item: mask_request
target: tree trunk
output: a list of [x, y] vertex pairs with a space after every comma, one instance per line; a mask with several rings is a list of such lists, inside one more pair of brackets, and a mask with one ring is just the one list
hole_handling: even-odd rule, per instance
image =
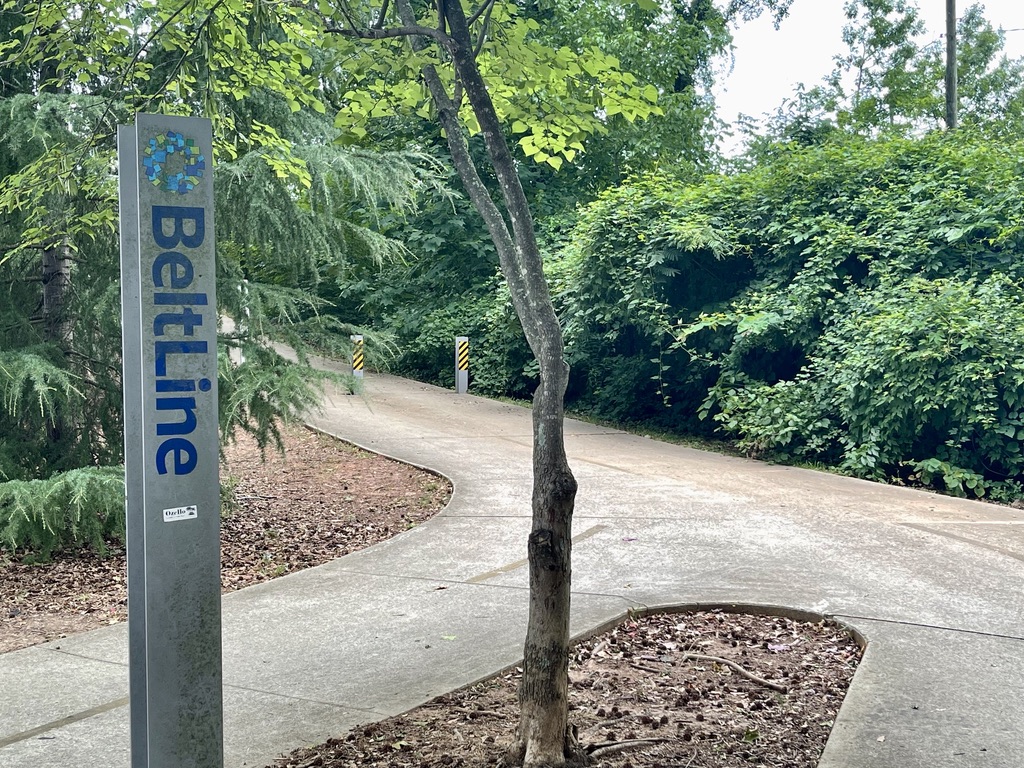
[[947, 0], [946, 7], [946, 69], [945, 73], [946, 107], [946, 125], [948, 130], [955, 130], [958, 126], [958, 82], [957, 59], [957, 25], [956, 0]]
[[42, 316], [47, 340], [65, 349], [70, 339], [71, 327], [66, 306], [71, 284], [70, 260], [65, 249], [59, 245], [44, 249], [42, 257]]
[[[565, 458], [563, 425], [564, 399], [568, 378], [561, 328], [552, 304], [530, 210], [499, 121], [476, 62], [470, 30], [460, 1], [440, 2], [452, 42], [450, 50], [458, 78], [477, 118], [508, 214], [507, 222], [492, 200], [473, 163], [457, 115], [457, 110], [432, 65], [422, 71], [444, 129], [455, 166], [473, 203], [482, 216], [498, 251], [500, 264], [528, 342], [540, 366], [540, 381], [534, 396], [532, 528], [528, 543], [530, 582], [529, 618], [524, 653], [524, 669], [520, 692], [521, 715], [515, 744], [509, 754], [526, 768], [563, 765], [576, 744], [567, 726], [568, 657], [571, 572], [571, 524], [577, 485]], [[395, 5], [405, 26], [417, 24], [409, 0], [400, 0]], [[420, 50], [426, 43], [414, 37], [413, 46]]]
[[534, 458], [533, 523], [528, 545], [530, 584], [529, 614], [520, 697], [520, 718], [516, 750], [522, 749], [523, 766], [562, 765], [576, 746], [568, 726], [568, 666], [571, 566], [571, 524], [577, 484], [566, 462], [563, 438], [563, 400], [568, 370], [563, 362], [561, 374], [551, 370], [547, 378], [543, 376], [534, 397]]
[[[71, 340], [72, 322], [67, 306], [71, 288], [71, 262], [66, 244], [58, 242], [42, 250], [41, 267], [42, 289], [41, 312], [45, 339], [57, 347], [66, 355], [69, 349]], [[50, 57], [42, 62], [39, 72], [39, 93], [50, 94], [58, 92], [52, 82], [57, 76], [58, 62]], [[64, 413], [55, 412], [47, 428], [47, 440], [52, 445], [56, 445], [67, 432]], [[46, 34], [55, 34], [58, 30], [54, 26]]]
[[[44, 249], [42, 257], [42, 323], [46, 339], [57, 347], [66, 355], [70, 345], [72, 324], [67, 304], [71, 286], [71, 276], [70, 263], [66, 249], [61, 244]], [[63, 408], [57, 408], [46, 426], [48, 444], [55, 447], [67, 433], [66, 414], [62, 413]]]

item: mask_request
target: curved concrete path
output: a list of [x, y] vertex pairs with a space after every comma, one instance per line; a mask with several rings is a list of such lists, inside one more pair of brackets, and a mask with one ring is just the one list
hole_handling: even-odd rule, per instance
[[[758, 603], [833, 615], [859, 630], [870, 643], [820, 765], [824, 768], [1014, 767], [1024, 764], [1024, 518], [1019, 511], [706, 453], [577, 422], [567, 423], [568, 452], [580, 485], [575, 525], [573, 630], [582, 633], [636, 608], [682, 603]], [[391, 377], [370, 376], [364, 398], [332, 395], [314, 425], [365, 447], [441, 471], [456, 484], [452, 503], [439, 517], [378, 546], [325, 565], [225, 596], [224, 602], [226, 766], [262, 766], [282, 752], [341, 733], [357, 723], [401, 712], [431, 697], [489, 674], [517, 660], [524, 635], [526, 604], [525, 539], [529, 528], [530, 418], [526, 410]], [[119, 625], [0, 656], [0, 765], [4, 768], [123, 768], [128, 765], [126, 631]]]

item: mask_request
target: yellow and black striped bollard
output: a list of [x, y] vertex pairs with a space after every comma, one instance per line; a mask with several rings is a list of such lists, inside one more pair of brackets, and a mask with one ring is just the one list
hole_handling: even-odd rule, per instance
[[357, 378], [363, 378], [364, 360], [364, 344], [362, 335], [352, 335], [350, 338], [353, 343], [352, 356], [352, 375]]
[[464, 394], [468, 391], [469, 373], [469, 341], [468, 337], [456, 337], [455, 351], [456, 371], [456, 392], [459, 394]]

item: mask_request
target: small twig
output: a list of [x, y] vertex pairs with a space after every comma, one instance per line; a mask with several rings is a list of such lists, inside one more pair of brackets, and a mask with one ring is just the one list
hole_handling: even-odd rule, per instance
[[735, 662], [720, 657], [689, 653], [684, 654], [684, 660], [693, 660], [714, 662], [728, 667], [747, 679], [753, 682], [784, 694], [789, 692], [786, 686], [766, 680], [755, 675], [744, 668]]
[[488, 31], [491, 15], [494, 5], [493, 0], [486, 5], [486, 10], [479, 34], [478, 41], [474, 48], [474, 58], [478, 58], [488, 36]]
[[435, 28], [412, 25], [392, 28], [377, 29], [372, 27], [366, 28], [350, 27], [338, 27], [331, 25], [325, 25], [324, 32], [352, 38], [378, 40], [419, 36], [431, 38], [447, 49], [451, 49], [454, 45], [452, 38]]
[[601, 721], [593, 727], [597, 728], [598, 727], [603, 728], [616, 723], [626, 720], [626, 716], [623, 715], [618, 717], [610, 718]]
[[453, 707], [454, 711], [460, 712], [466, 714], [471, 717], [489, 716], [494, 717], [504, 717], [501, 713], [489, 710], [477, 710], [464, 707]]
[[642, 661], [656, 662], [657, 663], [670, 664], [671, 662], [667, 660], [653, 656], [647, 655], [643, 655], [639, 657]]
[[494, 0], [486, 0], [486, 2], [471, 15], [467, 20], [467, 25], [472, 26], [485, 12], [489, 13], [494, 4]]
[[645, 666], [639, 663], [631, 662], [629, 665], [639, 670], [655, 674], [661, 674], [661, 670], [658, 670], [651, 667]]
[[652, 739], [638, 739], [614, 742], [604, 742], [587, 746], [586, 751], [592, 758], [598, 758], [620, 753], [631, 749], [635, 749], [655, 744], [664, 743], [669, 739], [661, 738], [654, 738]]

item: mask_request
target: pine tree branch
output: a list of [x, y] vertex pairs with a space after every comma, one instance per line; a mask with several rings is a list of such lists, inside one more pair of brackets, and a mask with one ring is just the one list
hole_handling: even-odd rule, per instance
[[[113, 376], [115, 380], [119, 381], [122, 374], [122, 369], [118, 366], [97, 359], [91, 356], [73, 349], [64, 350], [68, 355], [79, 359], [92, 365], [93, 369], [105, 369]], [[85, 377], [84, 381], [98, 387], [103, 388]]]

